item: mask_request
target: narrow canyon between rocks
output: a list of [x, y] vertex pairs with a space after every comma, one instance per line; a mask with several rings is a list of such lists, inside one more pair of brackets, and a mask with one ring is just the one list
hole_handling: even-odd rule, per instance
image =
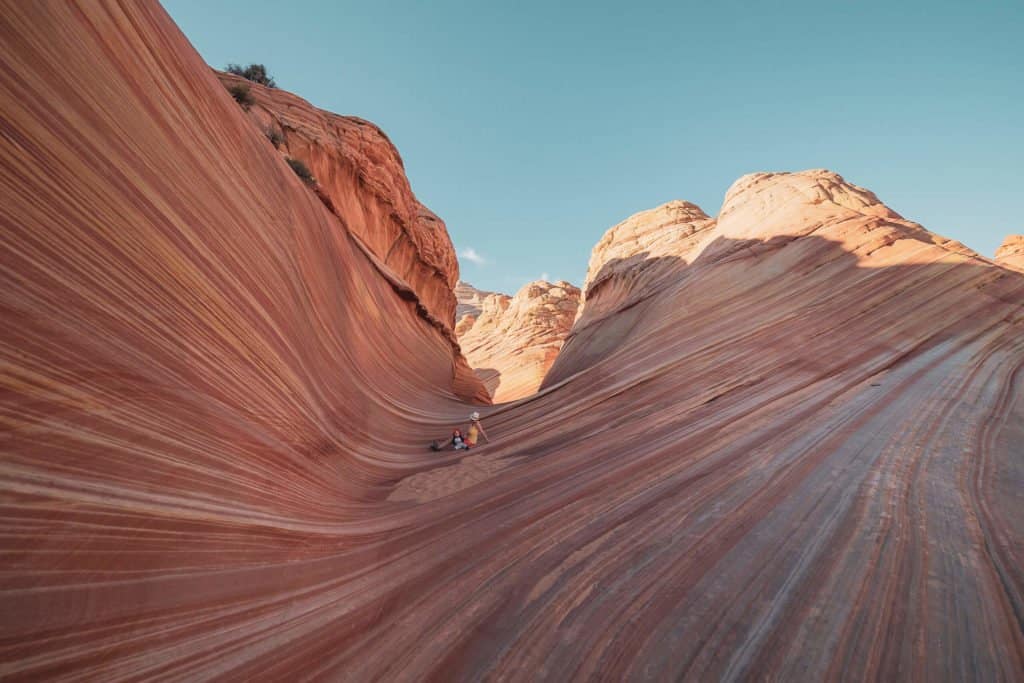
[[[321, 111], [292, 93], [253, 85], [247, 110], [227, 92], [240, 77], [211, 70], [160, 6], [154, 2], [5, 2], [0, 15], [2, 241], [0, 359], [0, 677], [4, 680], [953, 680], [1024, 681], [1024, 237], [1012, 235], [991, 259], [900, 216], [870, 192], [827, 170], [746, 174], [729, 187], [717, 217], [682, 199], [633, 215], [606, 232], [592, 253], [585, 283], [534, 282], [512, 296], [466, 289], [444, 222], [415, 198], [394, 144], [371, 122]], [[478, 410], [491, 442], [467, 454], [425, 447]], [[316, 180], [304, 184], [286, 159], [302, 160]]]

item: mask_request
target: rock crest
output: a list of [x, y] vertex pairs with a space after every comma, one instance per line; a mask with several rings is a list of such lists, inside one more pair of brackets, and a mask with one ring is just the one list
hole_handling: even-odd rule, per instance
[[1004, 241], [995, 254], [995, 258], [996, 262], [1009, 268], [1024, 272], [1024, 235], [1010, 235]]
[[248, 84], [253, 102], [246, 110], [247, 116], [264, 136], [274, 132], [281, 138], [277, 148], [281, 154], [302, 161], [312, 172], [317, 184], [316, 190], [350, 230], [383, 262], [408, 284], [432, 316], [451, 329], [455, 320], [455, 296], [453, 292], [459, 273], [455, 251], [443, 221], [415, 198], [405, 173], [403, 163], [395, 146], [379, 127], [360, 118], [335, 114], [315, 107], [300, 97], [279, 88], [268, 88], [229, 73], [214, 71], [217, 78], [226, 86]]

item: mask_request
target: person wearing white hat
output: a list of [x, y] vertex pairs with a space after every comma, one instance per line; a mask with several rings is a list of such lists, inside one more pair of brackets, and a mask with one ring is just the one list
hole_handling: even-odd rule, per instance
[[471, 422], [465, 440], [468, 446], [471, 448], [476, 446], [478, 435], [483, 436], [484, 440], [489, 444], [489, 440], [479, 420], [480, 416], [478, 412], [474, 411], [470, 416], [470, 420]]

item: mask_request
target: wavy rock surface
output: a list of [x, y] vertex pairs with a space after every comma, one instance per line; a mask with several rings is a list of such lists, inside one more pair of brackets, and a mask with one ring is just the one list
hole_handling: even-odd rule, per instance
[[467, 459], [422, 448], [471, 409], [455, 397], [464, 378], [447, 337], [418, 308], [415, 292], [300, 183], [157, 6], [143, 3], [7, 3], [0, 14], [0, 238], [0, 363], [0, 675], [6, 680], [448, 680], [515, 679], [1021, 680], [1024, 676], [1024, 461], [1024, 278], [901, 219], [833, 175], [816, 172], [749, 177], [732, 193], [716, 226], [628, 308], [611, 304], [565, 345], [553, 369], [562, 381], [525, 402], [482, 410], [493, 443]]
[[459, 273], [456, 254], [443, 221], [417, 200], [411, 189], [398, 151], [384, 133], [374, 124], [356, 117], [342, 116], [316, 108], [300, 97], [278, 88], [267, 88], [232, 74], [214, 72], [225, 86], [244, 84], [249, 87], [253, 102], [245, 111], [258, 130], [265, 133], [272, 131], [280, 135], [279, 151], [306, 164], [315, 177], [319, 191], [352, 232], [381, 260], [406, 281], [429, 312], [450, 329], [454, 324], [455, 296], [453, 292]]
[[1000, 264], [1013, 269], [1024, 272], [1024, 235], [1011, 235], [1006, 238], [995, 254], [995, 260]]
[[566, 281], [555, 283], [539, 281], [525, 285], [513, 298], [502, 294], [492, 294], [481, 299], [479, 314], [474, 317], [468, 314], [460, 320], [458, 335], [463, 353], [496, 402], [512, 401], [535, 393], [558, 354], [573, 323], [579, 304], [580, 290]]
[[[553, 411], [552, 420], [573, 425], [570, 450], [588, 451], [587, 465], [630, 481], [638, 473], [656, 489], [614, 498], [605, 510], [630, 499], [646, 522], [629, 521], [629, 536], [614, 534], [587, 548], [588, 559], [618, 551], [642, 564], [651, 582], [637, 591], [595, 569], [636, 610], [628, 634], [612, 636], [607, 650], [575, 671], [617, 675], [704, 679], [762, 677], [784, 680], [861, 679], [905, 675], [931, 679], [1014, 680], [1024, 665], [1022, 630], [1015, 614], [1024, 593], [1021, 488], [1024, 477], [1024, 278], [1009, 275], [956, 242], [931, 234], [830, 172], [746, 176], [730, 189], [721, 215], [697, 245], [683, 245], [673, 277], [657, 279], [658, 292], [602, 318], [585, 309], [544, 384], [556, 387], [537, 398]], [[623, 616], [632, 610], [587, 594], [595, 619], [601, 606]], [[629, 465], [614, 465], [593, 454], [626, 458]], [[585, 401], [566, 406], [565, 394], [588, 395]], [[563, 579], [585, 592], [588, 578]], [[663, 583], [668, 575], [681, 582], [675, 591]]]

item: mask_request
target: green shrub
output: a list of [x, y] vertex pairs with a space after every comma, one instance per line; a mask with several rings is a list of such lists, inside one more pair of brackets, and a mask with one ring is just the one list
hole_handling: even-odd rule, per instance
[[249, 85], [244, 83], [240, 83], [227, 86], [227, 89], [232, 96], [244, 109], [248, 110], [254, 102], [254, 100], [251, 94]]
[[290, 157], [286, 157], [286, 161], [299, 178], [303, 180], [308, 185], [316, 185], [316, 180], [309, 169], [302, 161]]
[[266, 136], [275, 148], [279, 148], [284, 140], [282, 131], [270, 125], [265, 132]]
[[270, 88], [277, 87], [274, 79], [267, 73], [266, 68], [263, 64], [250, 64], [245, 67], [233, 63], [227, 65], [225, 70], [230, 73], [240, 76], [248, 80]]

